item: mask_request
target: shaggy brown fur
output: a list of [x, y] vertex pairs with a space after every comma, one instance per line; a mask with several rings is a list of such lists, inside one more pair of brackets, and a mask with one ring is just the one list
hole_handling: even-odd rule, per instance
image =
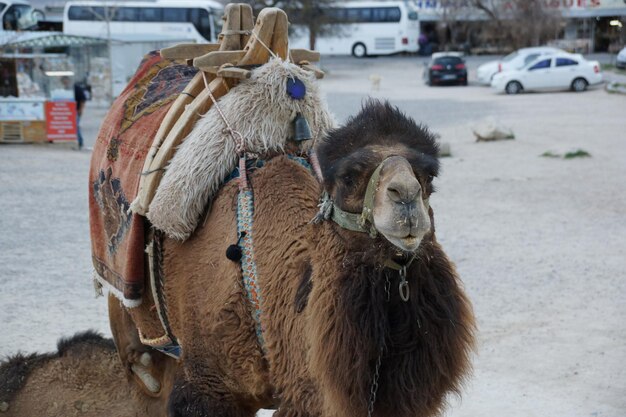
[[[435, 239], [434, 227], [422, 242], [408, 271], [411, 295], [407, 304], [398, 298], [398, 272], [380, 266], [387, 257], [406, 262], [407, 254], [400, 253], [381, 237], [373, 240], [366, 234], [347, 231], [333, 223], [311, 224], [322, 189], [311, 173], [301, 165], [285, 157], [276, 157], [249, 177], [255, 193], [254, 248], [261, 293], [264, 353], [259, 346], [249, 305], [243, 289], [240, 265], [225, 258], [226, 247], [236, 241], [236, 182], [227, 183], [216, 196], [206, 222], [185, 242], [164, 240], [165, 297], [173, 331], [183, 346], [184, 354], [169, 401], [169, 416], [252, 417], [258, 408], [278, 405], [277, 417], [306, 416], [346, 417], [365, 415], [375, 362], [383, 350], [375, 417], [429, 417], [441, 411], [447, 394], [457, 392], [469, 369], [474, 327], [472, 312], [454, 268]], [[379, 162], [391, 155], [400, 155], [409, 160], [427, 195], [432, 192], [431, 180], [438, 170], [434, 137], [387, 104], [368, 103], [360, 115], [332, 134], [318, 149], [327, 189], [343, 208], [353, 211], [362, 206], [364, 183]], [[384, 286], [388, 277], [391, 288], [388, 301]]]
[[2, 416], [13, 417], [67, 417], [71, 416], [92, 417], [110, 416], [123, 417], [152, 417], [165, 416], [163, 399], [155, 399], [146, 396], [132, 384], [127, 381], [112, 340], [103, 338], [94, 332], [84, 332], [58, 342], [58, 353], [41, 355], [35, 354], [26, 355], [18, 354], [0, 364], [0, 403], [5, 402], [9, 408]]

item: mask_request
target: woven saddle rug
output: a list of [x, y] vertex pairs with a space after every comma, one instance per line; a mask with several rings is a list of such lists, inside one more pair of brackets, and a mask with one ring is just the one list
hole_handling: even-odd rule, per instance
[[170, 106], [197, 72], [195, 68], [188, 66], [185, 62], [163, 59], [157, 50], [145, 56], [138, 69], [126, 88], [114, 102], [103, 123], [94, 146], [89, 175], [89, 214], [92, 245], [92, 258], [96, 273], [96, 280], [119, 298], [128, 307], [135, 307], [140, 303], [144, 288], [145, 218], [131, 212], [129, 208], [137, 193], [142, 168], [153, 139]]

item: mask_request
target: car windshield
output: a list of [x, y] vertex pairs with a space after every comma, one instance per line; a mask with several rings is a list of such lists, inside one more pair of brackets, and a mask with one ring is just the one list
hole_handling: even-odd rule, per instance
[[517, 55], [518, 57], [518, 52], [516, 51], [514, 52], [513, 52], [503, 58], [502, 59], [503, 62], [509, 62], [515, 58]]
[[435, 59], [433, 62], [434, 64], [447, 65], [455, 65], [463, 62], [461, 58], [457, 57], [447, 56], [448, 57], [443, 57]]

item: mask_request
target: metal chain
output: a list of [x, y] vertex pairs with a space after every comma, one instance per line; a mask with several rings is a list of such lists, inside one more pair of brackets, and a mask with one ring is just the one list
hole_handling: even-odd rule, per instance
[[[384, 347], [384, 340], [381, 344], [380, 351], [376, 363], [372, 381], [372, 384], [370, 388], [370, 396], [367, 413], [367, 417], [372, 417], [375, 403], [379, 386], [378, 382], [380, 375], [380, 368], [382, 363], [382, 359]], [[384, 289], [386, 297], [386, 301], [389, 302], [390, 300], [390, 296], [391, 282], [388, 274], [384, 273], [385, 276]]]
[[384, 288], [386, 296], [386, 301], [389, 302], [390, 300], [390, 296], [391, 282], [389, 276], [389, 274], [385, 273], [385, 281]]
[[377, 392], [379, 387], [378, 382], [380, 375], [379, 371], [382, 363], [383, 348], [381, 347], [377, 360], [373, 377], [372, 384], [370, 388], [370, 397], [368, 406], [367, 417], [372, 417], [374, 409], [374, 405], [376, 400]]
[[406, 266], [402, 266], [399, 272], [400, 278], [399, 288], [399, 292], [401, 299], [405, 302], [409, 301], [410, 293], [409, 286], [408, 282], [406, 278], [407, 274], [407, 266], [405, 265]]

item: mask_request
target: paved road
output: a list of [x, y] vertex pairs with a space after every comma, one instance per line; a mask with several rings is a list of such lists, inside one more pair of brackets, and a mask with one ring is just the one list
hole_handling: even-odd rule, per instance
[[[344, 58], [324, 59], [322, 65], [329, 75], [321, 82], [331, 108], [341, 122], [356, 111], [367, 96], [389, 100], [440, 135], [441, 140], [451, 144], [453, 157], [444, 159], [441, 178], [435, 180], [439, 192], [430, 200], [434, 208], [439, 239], [457, 265], [475, 307], [480, 329], [474, 376], [467, 386], [461, 403], [454, 401], [449, 416], [566, 417], [621, 417], [626, 415], [626, 343], [626, 280], [625, 271], [626, 225], [625, 161], [626, 97], [608, 94], [599, 86], [584, 93], [527, 94], [514, 97], [495, 94], [488, 88], [478, 86], [439, 88], [425, 86], [421, 80], [422, 59], [411, 57], [359, 59]], [[57, 337], [92, 327], [108, 334], [104, 299], [93, 300], [87, 216], [87, 175], [90, 153], [56, 146], [0, 146], [0, 334], [0, 355], [17, 351], [52, 350]], [[513, 128], [516, 140], [493, 143], [475, 143], [471, 130], [473, 123], [490, 116]], [[92, 143], [105, 111], [88, 106], [83, 127], [88, 145]], [[539, 157], [546, 151], [561, 153], [578, 147], [590, 152], [592, 158], [568, 160]], [[373, 73], [382, 77], [379, 91], [373, 91], [369, 78]], [[486, 58], [469, 59], [470, 70]]]

